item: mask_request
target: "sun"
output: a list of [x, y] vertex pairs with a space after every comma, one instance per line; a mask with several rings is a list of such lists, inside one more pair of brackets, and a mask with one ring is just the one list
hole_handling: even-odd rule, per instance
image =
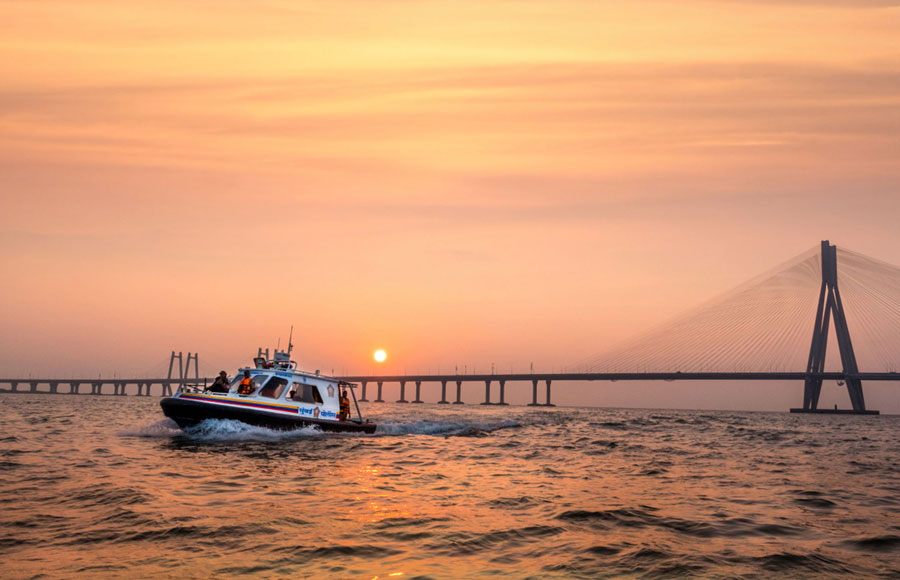
[[375, 351], [373, 356], [375, 361], [380, 363], [385, 361], [387, 357], [387, 353], [383, 349], [379, 349]]

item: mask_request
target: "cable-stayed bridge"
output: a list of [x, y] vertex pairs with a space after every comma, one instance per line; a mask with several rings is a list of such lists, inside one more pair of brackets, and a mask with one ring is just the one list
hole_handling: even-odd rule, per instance
[[[524, 382], [532, 387], [532, 406], [551, 406], [551, 384], [562, 381], [793, 380], [804, 384], [802, 405], [793, 412], [836, 412], [817, 408], [823, 381], [835, 381], [847, 388], [851, 407], [837, 412], [877, 413], [866, 408], [862, 381], [900, 381], [900, 268], [824, 242], [808, 251], [617, 348], [576, 361], [560, 373], [361, 375], [339, 377], [362, 385], [362, 401], [367, 401], [369, 387], [377, 388], [375, 402], [383, 402], [384, 383], [399, 383], [401, 402], [421, 403], [422, 384], [441, 384], [441, 403], [461, 403], [462, 384], [474, 382], [485, 384], [484, 404], [506, 404], [506, 384]], [[91, 394], [103, 394], [103, 385], [112, 384], [115, 394], [124, 395], [126, 385], [137, 385], [139, 395], [148, 395], [152, 385], [161, 385], [162, 394], [170, 394], [173, 385], [211, 381], [199, 378], [194, 354], [194, 377], [189, 379], [179, 357], [173, 353], [167, 379], [58, 380], [0, 379], [14, 391], [27, 384], [30, 392], [39, 392], [38, 385], [47, 384], [51, 392], [59, 392], [59, 385], [69, 383], [69, 392], [79, 393], [79, 384], [91, 384]], [[406, 400], [406, 385], [415, 386], [415, 400]], [[447, 400], [447, 385], [456, 386], [455, 401]], [[178, 358], [180, 375], [174, 377], [172, 363]], [[543, 403], [538, 401], [539, 387], [546, 392]], [[498, 385], [497, 399], [492, 400], [492, 385]]]

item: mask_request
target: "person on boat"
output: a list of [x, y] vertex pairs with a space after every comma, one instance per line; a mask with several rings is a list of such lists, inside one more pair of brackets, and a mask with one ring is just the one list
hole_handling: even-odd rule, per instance
[[229, 386], [230, 380], [228, 379], [226, 371], [222, 370], [209, 389], [209, 392], [218, 393], [227, 393], [229, 390]]
[[244, 375], [239, 385], [238, 390], [238, 394], [243, 395], [247, 395], [252, 394], [256, 386], [254, 380], [250, 376], [249, 370], [245, 370]]
[[345, 389], [339, 399], [340, 410], [339, 415], [339, 420], [344, 421], [348, 420], [350, 415], [350, 401], [348, 395], [348, 391]]

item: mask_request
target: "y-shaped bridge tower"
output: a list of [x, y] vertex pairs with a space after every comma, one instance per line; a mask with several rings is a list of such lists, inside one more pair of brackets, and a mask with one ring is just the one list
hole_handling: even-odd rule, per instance
[[838, 284], [836, 246], [832, 245], [826, 240], [821, 243], [822, 280], [814, 329], [811, 344], [804, 389], [803, 409], [792, 409], [792, 412], [816, 412], [823, 381], [821, 374], [824, 372], [830, 321], [834, 317], [834, 328], [840, 353], [845, 382], [854, 412], [866, 412], [862, 383], [858, 377], [859, 371], [849, 331], [845, 312]]

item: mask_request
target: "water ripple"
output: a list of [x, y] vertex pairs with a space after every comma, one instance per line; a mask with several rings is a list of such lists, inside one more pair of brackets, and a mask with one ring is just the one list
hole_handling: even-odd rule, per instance
[[379, 427], [374, 435], [325, 434], [313, 429], [279, 432], [230, 421], [209, 421], [185, 431], [161, 417], [156, 400], [133, 397], [60, 397], [0, 394], [0, 413], [6, 432], [0, 442], [0, 571], [2, 578], [279, 577], [456, 579], [461, 578], [770, 578], [900, 577], [900, 470], [896, 456], [900, 418], [883, 417], [870, 421], [760, 413], [600, 409], [596, 410], [382, 405], [367, 408]]

